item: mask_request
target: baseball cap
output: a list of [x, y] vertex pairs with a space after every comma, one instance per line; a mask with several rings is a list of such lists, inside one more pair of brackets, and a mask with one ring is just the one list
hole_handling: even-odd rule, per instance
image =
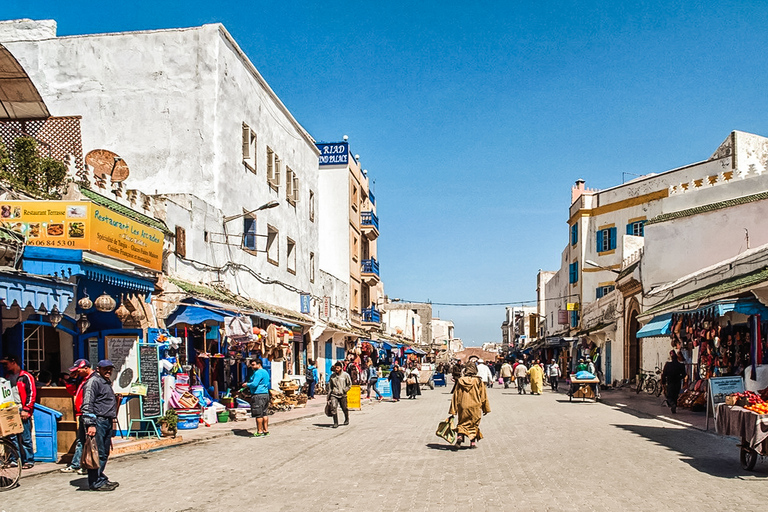
[[106, 359], [104, 360], [100, 360], [97, 365], [98, 368], [114, 367], [114, 365], [110, 360]]
[[20, 364], [20, 358], [14, 355], [7, 355], [0, 359], [0, 363], [13, 363]]
[[483, 359], [478, 358], [476, 361], [476, 363], [484, 363]]
[[76, 370], [81, 369], [87, 368], [91, 366], [90, 362], [86, 359], [79, 359], [74, 362], [73, 366], [69, 368], [69, 372], [72, 372]]

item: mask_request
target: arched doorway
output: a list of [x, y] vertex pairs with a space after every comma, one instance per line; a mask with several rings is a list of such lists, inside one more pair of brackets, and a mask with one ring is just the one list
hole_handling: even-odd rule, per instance
[[637, 336], [640, 326], [638, 319], [639, 311], [635, 304], [632, 304], [627, 317], [627, 345], [628, 349], [626, 371], [626, 376], [630, 381], [634, 379], [639, 372], [641, 367], [641, 343]]

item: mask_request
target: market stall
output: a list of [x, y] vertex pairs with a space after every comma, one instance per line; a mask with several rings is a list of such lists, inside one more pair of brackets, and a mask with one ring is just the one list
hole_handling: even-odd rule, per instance
[[768, 456], [768, 405], [760, 395], [749, 391], [729, 396], [726, 402], [718, 405], [716, 416], [716, 430], [719, 434], [740, 438], [740, 461], [743, 468], [747, 470], [753, 470], [759, 456]]

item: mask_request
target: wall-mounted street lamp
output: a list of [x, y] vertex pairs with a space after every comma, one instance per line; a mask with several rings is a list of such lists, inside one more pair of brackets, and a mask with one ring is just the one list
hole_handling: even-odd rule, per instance
[[602, 270], [610, 271], [614, 273], [618, 274], [621, 272], [618, 270], [602, 266], [593, 261], [589, 260], [585, 260], [584, 262], [588, 265]]
[[225, 216], [223, 222], [227, 223], [231, 221], [254, 213], [258, 211], [269, 209], [279, 206], [279, 202], [275, 200], [269, 202], [262, 205], [255, 209], [241, 214], [229, 216]]

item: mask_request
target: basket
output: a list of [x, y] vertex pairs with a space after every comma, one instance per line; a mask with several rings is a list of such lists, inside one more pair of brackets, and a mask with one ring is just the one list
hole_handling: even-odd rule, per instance
[[228, 410], [227, 410], [222, 411], [217, 413], [217, 418], [219, 423], [225, 423], [229, 421], [229, 418], [230, 414]]

